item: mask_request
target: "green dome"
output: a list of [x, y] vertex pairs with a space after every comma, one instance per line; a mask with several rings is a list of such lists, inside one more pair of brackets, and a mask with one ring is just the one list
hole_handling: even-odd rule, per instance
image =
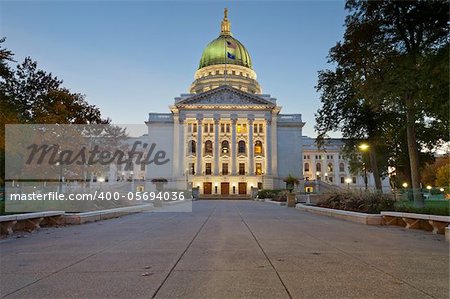
[[233, 64], [243, 66], [252, 69], [252, 64], [250, 56], [247, 50], [241, 42], [229, 35], [220, 35], [220, 36], [208, 44], [203, 52], [198, 69], [208, 66], [220, 64]]

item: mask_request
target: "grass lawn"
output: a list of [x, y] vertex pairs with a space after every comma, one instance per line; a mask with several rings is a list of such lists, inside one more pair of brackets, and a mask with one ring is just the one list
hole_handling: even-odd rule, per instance
[[441, 215], [450, 216], [450, 200], [425, 200], [425, 208], [418, 208], [414, 207], [414, 203], [411, 201], [400, 201], [395, 203], [395, 211], [415, 213], [428, 214]]

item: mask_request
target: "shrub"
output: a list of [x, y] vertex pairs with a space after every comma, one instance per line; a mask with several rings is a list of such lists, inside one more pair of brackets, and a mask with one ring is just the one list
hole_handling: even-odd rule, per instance
[[389, 195], [377, 193], [359, 192], [339, 192], [337, 193], [329, 194], [317, 203], [317, 206], [343, 210], [360, 212], [374, 214], [384, 211], [394, 210], [394, 206], [395, 202]]
[[257, 194], [258, 198], [262, 198], [263, 199], [268, 198], [273, 199], [277, 197], [277, 195], [282, 191], [280, 190], [275, 190], [265, 189], [263, 190], [259, 190]]

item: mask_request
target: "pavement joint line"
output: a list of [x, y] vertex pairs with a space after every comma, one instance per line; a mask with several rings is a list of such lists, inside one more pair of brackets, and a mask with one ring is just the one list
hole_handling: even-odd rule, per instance
[[304, 233], [309, 236], [326, 244], [332, 248], [333, 248], [345, 255], [348, 256], [353, 259], [357, 260], [366, 265], [373, 268], [374, 269], [379, 272], [380, 272], [397, 280], [426, 295], [432, 298], [436, 298], [436, 297], [416, 287], [412, 284], [388, 272], [387, 272], [380, 268], [370, 263], [369, 263], [362, 259], [345, 251], [345, 250], [339, 248], [326, 241], [319, 238], [303, 230], [299, 229], [302, 233]]
[[[59, 269], [44, 276], [28, 284], [5, 295], [0, 296], [0, 298], [4, 298], [20, 291], [23, 289], [28, 287], [47, 278], [56, 274], [62, 271], [79, 263], [84, 261], [89, 258], [103, 252], [107, 250], [115, 247], [125, 242], [127, 242], [134, 238], [135, 237], [131, 237], [117, 242], [113, 245], [108, 246], [83, 258], [71, 264]], [[91, 225], [95, 223], [95, 222], [91, 223], [86, 223], [86, 225]], [[174, 218], [176, 216], [171, 216], [170, 219]], [[126, 216], [128, 215], [123, 215]], [[37, 272], [32, 272], [35, 273]]]
[[153, 295], [151, 297], [152, 299], [155, 298], [162, 287], [168, 279], [173, 272], [176, 267], [185, 254], [199, 234], [213, 214], [216, 210], [217, 208], [217, 204], [202, 224], [192, 239], [188, 244], [177, 260], [171, 268], [161, 283], [155, 291]]
[[293, 298], [288, 289], [277, 270], [274, 266], [272, 262], [264, 250], [262, 246], [259, 242], [251, 229], [247, 223], [244, 219], [239, 209], [235, 206], [234, 206], [238, 213], [241, 219], [241, 220], [247, 228], [257, 244], [264, 255], [276, 274], [278, 278], [285, 290], [287, 294], [291, 299]]

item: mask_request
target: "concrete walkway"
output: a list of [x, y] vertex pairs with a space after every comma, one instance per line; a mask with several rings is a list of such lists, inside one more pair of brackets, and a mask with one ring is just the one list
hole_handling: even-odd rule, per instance
[[193, 213], [143, 213], [85, 225], [43, 229], [24, 238], [11, 238], [0, 241], [1, 296], [9, 298], [90, 298], [111, 297], [144, 298], [171, 298], [175, 297], [194, 298], [349, 298], [449, 298], [449, 247], [444, 238], [422, 231], [410, 231], [397, 227], [366, 226], [265, 203], [248, 201], [194, 201]]

